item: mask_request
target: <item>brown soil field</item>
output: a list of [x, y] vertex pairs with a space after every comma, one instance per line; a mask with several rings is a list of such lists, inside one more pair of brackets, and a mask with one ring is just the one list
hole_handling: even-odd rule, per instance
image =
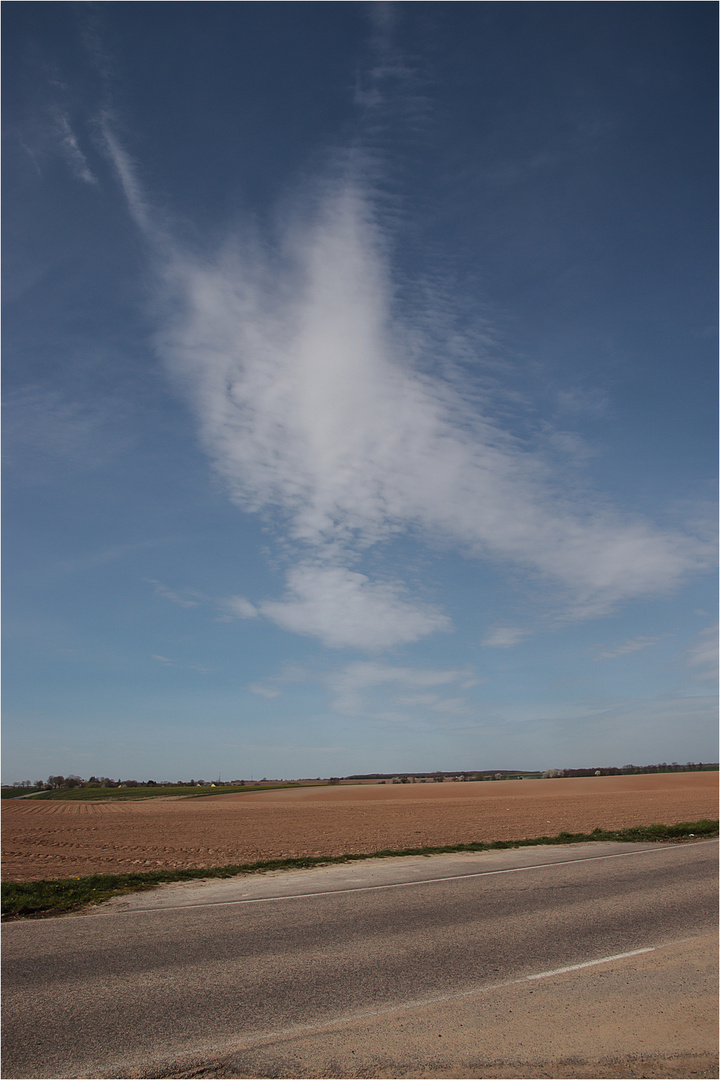
[[17, 881], [164, 869], [212, 867], [270, 858], [365, 853], [379, 850], [552, 836], [560, 832], [591, 832], [593, 828], [614, 829], [657, 823], [668, 824], [718, 817], [718, 772], [431, 784], [334, 786], [300, 788], [194, 798], [152, 798], [128, 802], [98, 801], [89, 802], [12, 800], [2, 806], [3, 879]]

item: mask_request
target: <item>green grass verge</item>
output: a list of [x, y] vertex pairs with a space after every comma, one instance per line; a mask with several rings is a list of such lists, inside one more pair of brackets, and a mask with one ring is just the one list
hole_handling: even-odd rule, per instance
[[272, 859], [219, 867], [156, 871], [128, 874], [97, 874], [79, 878], [2, 883], [2, 914], [5, 919], [62, 914], [125, 893], [149, 889], [165, 883], [214, 878], [223, 878], [272, 870], [306, 868], [384, 857], [487, 851], [545, 845], [562, 845], [596, 841], [649, 842], [714, 836], [718, 834], [718, 820], [704, 820], [667, 826], [658, 824], [611, 831], [596, 828], [591, 834], [562, 832], [552, 837], [543, 837], [513, 841], [476, 842], [447, 846], [380, 850], [371, 853]]

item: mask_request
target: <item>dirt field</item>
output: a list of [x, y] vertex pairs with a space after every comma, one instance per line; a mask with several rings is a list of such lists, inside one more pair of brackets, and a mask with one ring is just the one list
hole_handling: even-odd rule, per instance
[[705, 772], [565, 779], [394, 785], [386, 784], [294, 789], [193, 798], [159, 798], [128, 802], [90, 802], [14, 800], [2, 805], [3, 879], [17, 881], [165, 868], [208, 867], [268, 858], [369, 852], [384, 849], [538, 837], [566, 831], [589, 832], [596, 827], [611, 829], [718, 817], [718, 772]]

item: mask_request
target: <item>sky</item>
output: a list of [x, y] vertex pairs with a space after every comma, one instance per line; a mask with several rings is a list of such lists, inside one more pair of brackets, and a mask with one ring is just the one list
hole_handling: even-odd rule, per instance
[[374, 772], [554, 768], [717, 760], [716, 446], [717, 438], [716, 5], [649, 3], [5, 3], [4, 8], [4, 624], [3, 783], [73, 774], [144, 780], [322, 777]]

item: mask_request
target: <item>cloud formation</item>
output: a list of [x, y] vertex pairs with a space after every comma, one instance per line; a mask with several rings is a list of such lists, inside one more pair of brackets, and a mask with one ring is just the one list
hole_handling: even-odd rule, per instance
[[688, 663], [701, 676], [717, 682], [719, 645], [718, 634], [718, 625], [715, 624], [700, 632], [688, 650]]
[[182, 607], [191, 608], [197, 607], [203, 596], [195, 590], [183, 590], [179, 591], [171, 589], [159, 581], [152, 579], [148, 579], [148, 583], [153, 585], [155, 594], [165, 599]]
[[608, 659], [613, 659], [620, 656], [644, 650], [657, 644], [660, 639], [659, 637], [636, 636], [635, 638], [603, 648], [594, 658], [596, 661]]
[[405, 589], [397, 583], [373, 582], [364, 574], [338, 566], [301, 563], [288, 571], [286, 595], [280, 600], [265, 600], [255, 603], [241, 596], [233, 596], [221, 601], [221, 606], [238, 618], [247, 619], [263, 616], [285, 630], [303, 635], [315, 636], [331, 648], [353, 647], [373, 652], [416, 641], [432, 632], [452, 630], [451, 619], [435, 607], [407, 598]]
[[482, 645], [488, 647], [496, 647], [507, 648], [512, 647], [518, 644], [528, 636], [529, 631], [523, 629], [518, 627], [496, 627], [487, 633], [482, 641]]
[[[394, 665], [378, 661], [365, 661], [349, 664], [327, 676], [326, 682], [331, 695], [332, 708], [337, 712], [348, 715], [375, 715], [379, 718], [403, 719], [403, 712], [417, 718], [419, 710], [429, 710], [433, 713], [453, 715], [467, 711], [468, 703], [462, 694], [482, 681], [472, 671], [456, 669], [436, 669]], [[378, 712], [378, 703], [373, 704], [371, 696], [381, 690], [382, 710]]]
[[265, 601], [259, 605], [260, 611], [282, 628], [293, 632], [315, 636], [331, 647], [349, 646], [371, 651], [376, 651], [415, 641], [434, 631], [451, 629], [451, 619], [433, 607], [404, 599], [400, 587], [391, 584], [371, 582], [367, 576], [342, 567], [302, 564], [293, 568], [288, 575], [288, 595], [283, 601]]
[[410, 722], [419, 728], [432, 728], [441, 720], [453, 722], [462, 716], [464, 726], [473, 715], [474, 707], [469, 691], [485, 681], [468, 668], [434, 668], [392, 664], [379, 658], [347, 663], [321, 672], [291, 666], [261, 682], [252, 683], [246, 688], [252, 693], [270, 700], [278, 698], [288, 686], [300, 683], [320, 685], [328, 695], [328, 706], [331, 713], [348, 718], [362, 717], [386, 724], [396, 724], [404, 729]]
[[382, 648], [450, 627], [449, 619], [439, 611], [408, 602], [397, 587], [371, 581], [353, 568], [368, 548], [405, 534], [420, 537], [517, 572], [545, 587], [573, 618], [604, 614], [625, 600], [668, 592], [689, 572], [705, 566], [709, 550], [698, 540], [614, 509], [590, 491], [566, 496], [562, 472], [503, 427], [479, 390], [467, 397], [448, 374], [458, 347], [440, 324], [428, 326], [427, 314], [399, 304], [392, 272], [389, 235], [379, 224], [368, 188], [352, 170], [324, 182], [314, 203], [300, 208], [267, 243], [256, 235], [236, 236], [218, 252], [198, 255], [183, 249], [155, 224], [128, 157], [108, 127], [105, 137], [135, 221], [156, 244], [163, 300], [156, 348], [197, 416], [202, 442], [237, 505], [281, 524], [291, 562], [285, 599], [257, 604], [257, 609], [286, 629], [316, 636], [327, 645]]
[[77, 137], [72, 127], [69, 116], [64, 110], [57, 108], [54, 113], [55, 128], [61, 151], [68, 165], [76, 178], [90, 185], [97, 185], [97, 178], [90, 168], [87, 158], [79, 145]]

